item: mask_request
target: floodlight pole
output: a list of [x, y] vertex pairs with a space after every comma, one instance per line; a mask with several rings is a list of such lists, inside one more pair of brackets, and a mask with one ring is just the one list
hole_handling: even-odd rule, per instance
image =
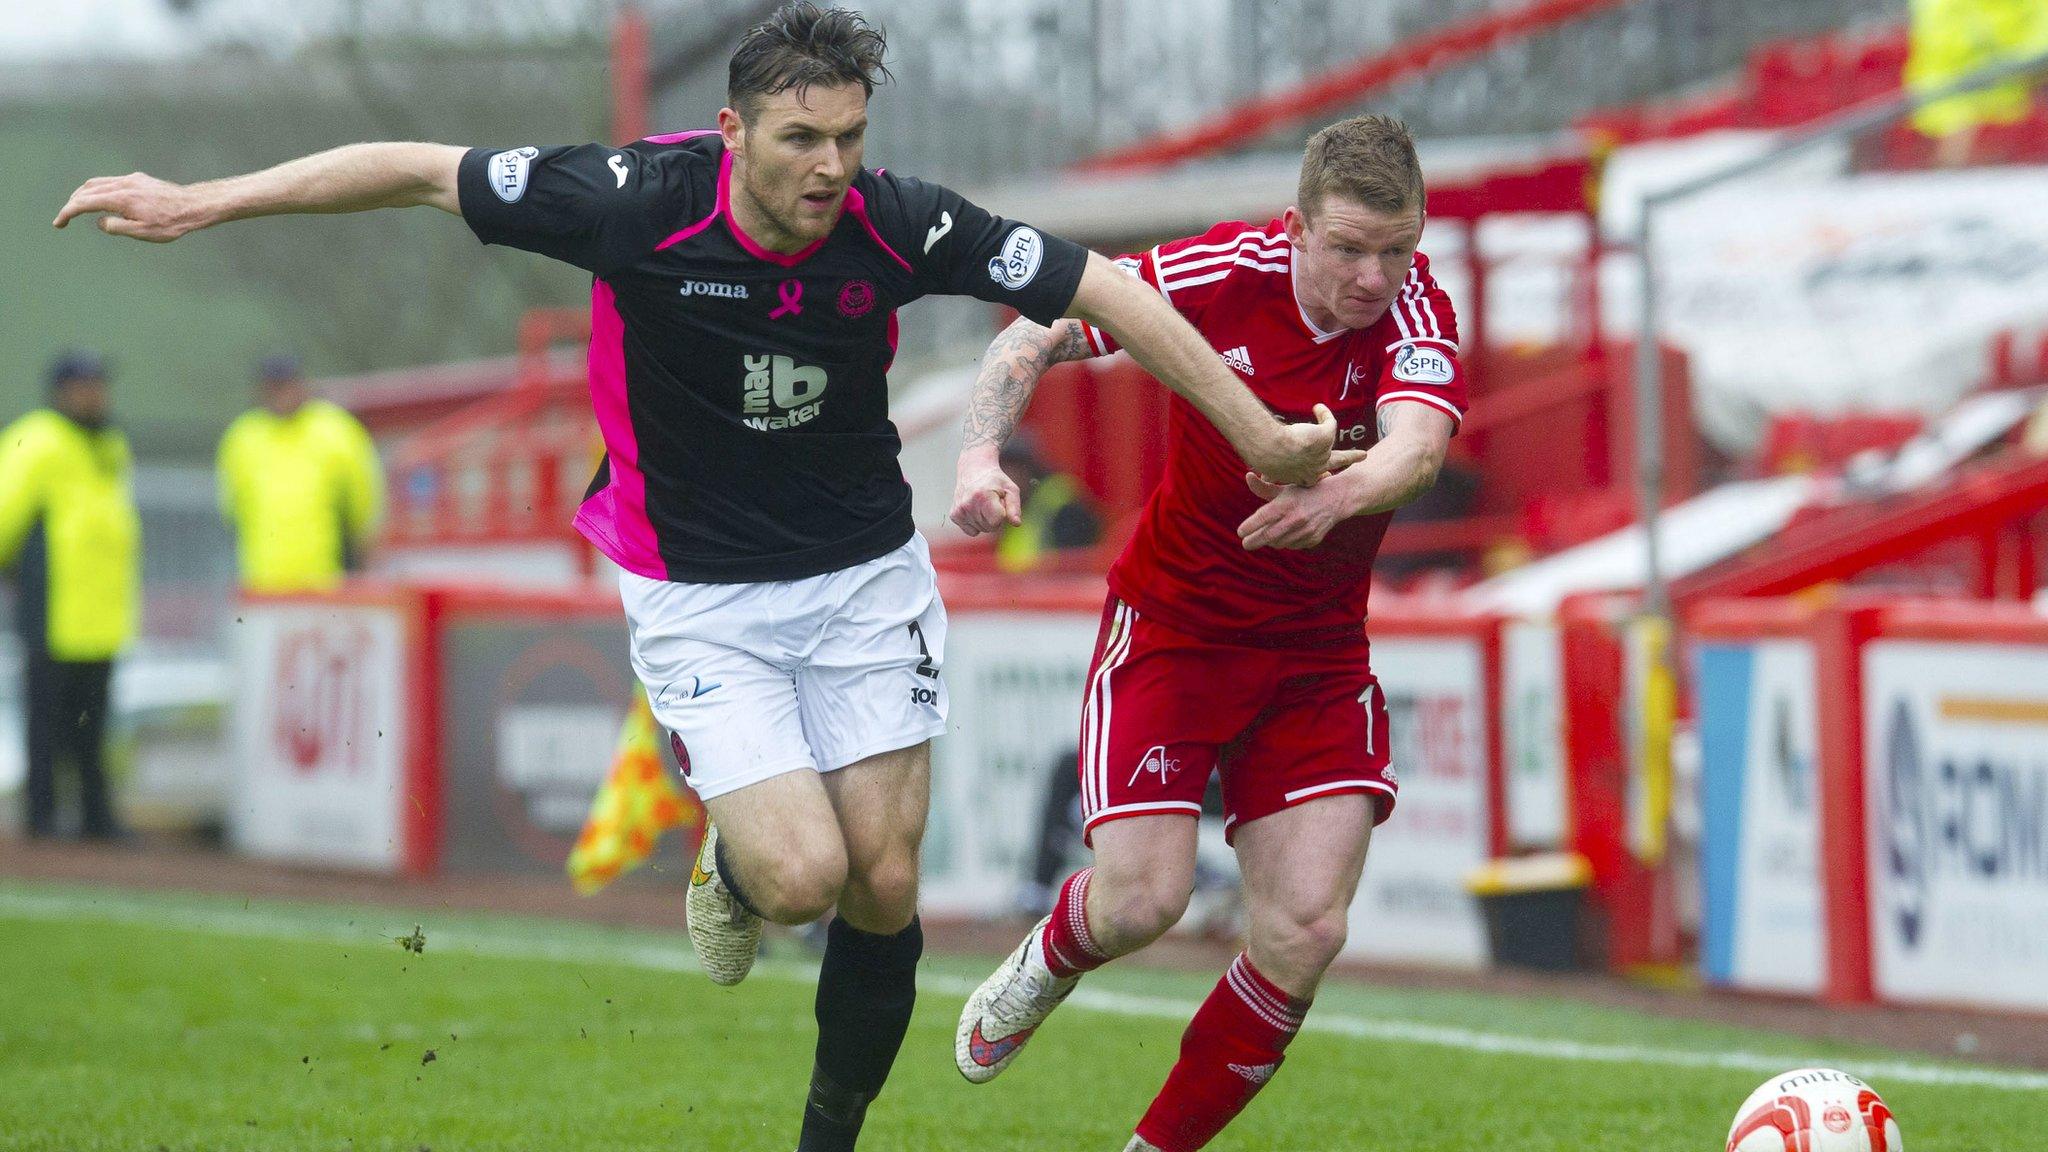
[[1652, 247], [1653, 206], [1647, 196], [1643, 202], [1636, 240], [1638, 275], [1638, 335], [1635, 347], [1637, 475], [1639, 517], [1645, 534], [1645, 556], [1644, 611], [1661, 619], [1669, 615], [1668, 588], [1664, 575], [1660, 526], [1664, 492], [1665, 447], [1664, 434], [1665, 417], [1662, 366], [1656, 317], [1656, 281]]

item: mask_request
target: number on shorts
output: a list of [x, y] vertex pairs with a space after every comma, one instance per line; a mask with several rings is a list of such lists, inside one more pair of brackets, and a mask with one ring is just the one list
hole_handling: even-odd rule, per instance
[[1376, 685], [1369, 685], [1360, 693], [1358, 700], [1365, 709], [1366, 737], [1366, 752], [1368, 756], [1375, 755], [1375, 722], [1374, 699]]
[[907, 623], [908, 630], [916, 641], [922, 660], [915, 670], [918, 675], [936, 679], [939, 675], [938, 667], [932, 661], [927, 644], [918, 621], [913, 620]]

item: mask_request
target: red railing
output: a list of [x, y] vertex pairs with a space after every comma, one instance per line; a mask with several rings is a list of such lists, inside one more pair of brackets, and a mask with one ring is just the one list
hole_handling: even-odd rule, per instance
[[1850, 581], [1891, 569], [1895, 583], [1923, 591], [1950, 591], [1987, 599], [2024, 599], [2039, 589], [2043, 544], [2040, 515], [2048, 508], [2048, 458], [2016, 455], [1969, 471], [1938, 489], [1880, 501], [1819, 510], [1792, 525], [1754, 553], [1674, 584], [1673, 596], [1682, 603], [1721, 597], [1786, 595], [1821, 585]]
[[[1580, 118], [1578, 127], [1604, 146], [1685, 137], [1709, 131], [1738, 128], [1771, 129], [1798, 127], [1899, 90], [1909, 50], [1907, 30], [1896, 26], [1869, 33], [1836, 33], [1769, 44], [1756, 49], [1738, 78], [1705, 94], [1597, 111]], [[1984, 124], [1970, 138], [1960, 161], [1973, 164], [2048, 163], [2048, 110], [2037, 109], [2015, 124]], [[1937, 163], [1937, 144], [1902, 120], [1859, 143], [1859, 160], [1866, 166], [1893, 169], [1921, 169]]]
[[387, 543], [399, 546], [563, 543], [584, 551], [570, 524], [599, 450], [582, 365], [552, 354], [558, 345], [588, 340], [588, 314], [564, 309], [532, 311], [522, 318], [516, 373], [509, 389], [472, 402], [416, 431], [392, 456]]
[[1837, 33], [1772, 43], [1757, 48], [1735, 80], [1706, 94], [1596, 111], [1579, 118], [1580, 129], [1608, 143], [1617, 144], [1681, 137], [1728, 128], [1785, 128], [1801, 125], [1894, 91], [1900, 86], [1906, 54], [1905, 31], [1893, 27], [1875, 35], [1849, 36]]
[[1163, 133], [1086, 159], [1075, 167], [1080, 171], [1108, 172], [1162, 166], [1243, 147], [1268, 133], [1300, 123], [1334, 109], [1355, 104], [1376, 91], [1482, 57], [1501, 48], [1594, 14], [1624, 6], [1631, 0], [1539, 0], [1524, 7], [1504, 12], [1489, 12], [1451, 24], [1334, 69], [1301, 84], [1240, 104], [1188, 127]]

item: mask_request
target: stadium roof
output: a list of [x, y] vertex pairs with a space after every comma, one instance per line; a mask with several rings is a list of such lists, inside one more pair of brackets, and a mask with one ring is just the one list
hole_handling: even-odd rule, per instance
[[[1060, 171], [968, 190], [969, 197], [989, 209], [1094, 247], [1107, 248], [1144, 238], [1192, 234], [1224, 219], [1260, 220], [1276, 215], [1293, 201], [1301, 155], [1291, 151], [1251, 153], [1162, 170], [1117, 174], [1082, 174]], [[1582, 153], [1584, 148], [1566, 135], [1446, 139], [1417, 144], [1426, 177], [1433, 184], [1457, 183], [1499, 170]]]

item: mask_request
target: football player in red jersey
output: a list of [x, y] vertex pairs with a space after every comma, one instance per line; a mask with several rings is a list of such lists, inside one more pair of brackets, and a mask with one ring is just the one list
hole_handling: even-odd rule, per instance
[[[1096, 863], [1066, 880], [1054, 910], [967, 1003], [957, 1031], [956, 1064], [971, 1082], [997, 1076], [1085, 972], [1151, 943], [1182, 917], [1192, 886], [1200, 799], [1212, 771], [1221, 773], [1229, 836], [1241, 866], [1250, 922], [1249, 943], [1187, 1027], [1177, 1062], [1126, 1149], [1189, 1152], [1206, 1144], [1276, 1072], [1327, 967], [1342, 947], [1372, 828], [1391, 814], [1396, 796], [1383, 695], [1370, 669], [1364, 623], [1372, 562], [1393, 511], [1432, 486], [1467, 401], [1452, 307], [1419, 252], [1426, 197], [1412, 142], [1400, 121], [1372, 115], [1330, 125], [1307, 144], [1295, 206], [1265, 226], [1229, 223], [1118, 262], [1173, 303], [1272, 411], [1299, 420], [1321, 403], [1337, 414], [1340, 449], [1368, 449], [1361, 461], [1308, 486], [1277, 485], [1255, 474], [1192, 407], [1172, 400], [1167, 468], [1116, 564], [1083, 705], [1080, 768], [1086, 826]], [[984, 362], [968, 415], [951, 519], [971, 535], [1017, 522], [1019, 493], [996, 457], [1049, 365], [1113, 353], [1115, 340], [1084, 321], [1018, 321], [997, 338]]]

